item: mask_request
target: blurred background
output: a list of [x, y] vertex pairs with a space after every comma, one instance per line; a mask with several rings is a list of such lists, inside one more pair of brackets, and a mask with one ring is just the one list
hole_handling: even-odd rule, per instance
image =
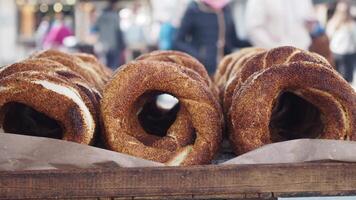
[[116, 68], [122, 64], [135, 58], [143, 53], [159, 49], [165, 50], [172, 49], [184, 51], [199, 59], [206, 67], [210, 74], [214, 73], [217, 64], [224, 55], [243, 47], [254, 46], [269, 48], [285, 45], [291, 45], [316, 52], [327, 58], [343, 76], [347, 81], [356, 86], [356, 82], [354, 77], [356, 61], [356, 0], [234, 0], [105, 0], [0, 0], [0, 67], [24, 58], [36, 51], [50, 48], [54, 48], [70, 52], [85, 52], [94, 54], [104, 63], [112, 68]]

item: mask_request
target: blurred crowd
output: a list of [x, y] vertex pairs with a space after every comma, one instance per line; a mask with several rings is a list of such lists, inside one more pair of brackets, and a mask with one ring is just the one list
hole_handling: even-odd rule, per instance
[[[340, 72], [347, 81], [352, 82], [356, 60], [356, 25], [355, 21], [356, 11], [356, 0], [317, 1], [305, 0], [184, 0], [165, 0], [125, 1], [110, 0], [104, 2], [103, 6], [93, 6], [88, 9], [88, 25], [84, 26], [81, 21], [61, 12], [41, 17], [35, 32], [35, 49], [60, 48], [66, 48], [72, 50], [89, 52], [95, 54], [110, 67], [114, 69], [127, 61], [135, 58], [141, 54], [155, 49], [168, 50], [178, 50], [186, 52], [195, 57], [203, 63], [210, 74], [213, 74], [220, 59], [225, 55], [244, 47], [253, 46], [268, 48], [289, 45], [321, 54]], [[82, 26], [88, 29], [84, 35], [74, 29]]]

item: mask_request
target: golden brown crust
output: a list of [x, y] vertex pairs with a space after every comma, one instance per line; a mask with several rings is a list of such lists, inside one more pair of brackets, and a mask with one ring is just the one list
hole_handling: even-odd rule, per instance
[[95, 70], [104, 80], [106, 82], [110, 79], [113, 74], [113, 71], [109, 68], [101, 63], [100, 62], [95, 56], [90, 54], [84, 53], [74, 53], [73, 55], [79, 58], [84, 62], [94, 68]]
[[217, 85], [221, 83], [220, 79], [225, 75], [227, 68], [231, 63], [233, 60], [233, 56], [237, 54], [238, 54], [238, 52], [234, 52], [236, 53], [229, 54], [223, 57], [221, 61], [219, 63], [217, 67], [216, 71], [214, 75], [214, 79], [213, 79], [215, 84]]
[[230, 140], [232, 141], [236, 154], [241, 154], [269, 143], [274, 142], [271, 138], [270, 124], [273, 105], [281, 92], [286, 91], [290, 92], [308, 101], [320, 110], [322, 117], [323, 128], [319, 135], [320, 138], [334, 139], [355, 139], [356, 127], [356, 96], [355, 92], [347, 82], [328, 66], [320, 64], [308, 62], [295, 62], [287, 64], [277, 65], [273, 67], [267, 68], [255, 73], [244, 82], [239, 90], [235, 92], [230, 110], [231, 122], [231, 131]]
[[[209, 163], [217, 152], [221, 140], [222, 122], [222, 114], [221, 109], [218, 103], [204, 83], [202, 78], [193, 71], [184, 67], [172, 63], [153, 61], [137, 61], [125, 65], [120, 68], [105, 88], [101, 106], [102, 116], [104, 120], [104, 127], [106, 131], [106, 140], [110, 149], [136, 156], [160, 162], [169, 162], [174, 165], [183, 165], [204, 164]], [[182, 133], [175, 133], [175, 137], [182, 137], [177, 139], [182, 147], [177, 149], [161, 146], [160, 143], [168, 144], [172, 141], [172, 137], [168, 136], [164, 137], [161, 141], [155, 140], [151, 144], [145, 143], [131, 132], [138, 130], [132, 120], [132, 111], [135, 110], [132, 103], [148, 91], [158, 91], [174, 95], [180, 102], [180, 106], [184, 108], [180, 112], [188, 112], [190, 117], [189, 119], [179, 117], [185, 115], [178, 115], [174, 125], [169, 129], [174, 130], [176, 124]], [[196, 139], [194, 144], [190, 145], [191, 139], [189, 139], [193, 134], [190, 123], [196, 132]], [[127, 98], [115, 98], [119, 96]], [[147, 133], [139, 133], [147, 136]]]
[[[1, 89], [0, 92], [0, 107], [3, 107], [5, 104], [15, 102], [24, 104], [39, 112], [44, 114], [57, 121], [64, 131], [62, 139], [85, 144], [88, 144], [92, 142], [94, 135], [96, 123], [95, 120], [95, 105], [93, 105], [91, 100], [74, 85], [54, 75], [47, 73], [36, 71], [26, 71], [13, 74], [5, 77], [0, 80]], [[86, 119], [83, 109], [79, 104], [66, 96], [53, 90], [46, 88], [38, 82], [50, 83], [59, 87], [64, 87], [71, 91], [72, 94], [75, 94], [77, 99], [87, 106], [88, 111], [91, 112], [92, 121]], [[0, 119], [3, 119], [3, 113], [0, 113]], [[89, 121], [92, 124], [88, 124]]]
[[210, 80], [209, 76], [206, 70], [202, 64], [197, 60], [189, 55], [181, 52], [175, 51], [154, 51], [147, 54], [142, 55], [135, 60], [153, 60], [157, 61], [168, 62], [178, 64], [182, 66], [184, 66], [196, 72], [208, 83]]
[[[218, 101], [218, 91], [216, 86], [212, 82], [204, 66], [197, 60], [188, 54], [177, 51], [154, 51], [147, 54], [142, 55], [135, 60], [146, 60], [166, 62], [171, 63], [178, 64], [183, 71], [185, 67], [192, 70], [197, 74], [191, 72], [190, 70], [186, 72], [190, 77], [198, 81], [204, 82], [210, 89], [215, 96]], [[192, 135], [190, 134], [193, 130], [193, 126], [191, 123], [191, 119], [186, 109], [182, 107], [180, 111], [178, 112], [176, 120], [171, 126], [167, 132], [167, 137], [161, 138], [156, 138], [144, 139], [151, 141], [152, 146], [167, 149], [171, 151], [175, 151], [183, 147], [192, 142]], [[198, 74], [201, 77], [197, 77]]]
[[[265, 50], [261, 49], [255, 49], [257, 50], [248, 52], [242, 56], [237, 60], [236, 61], [234, 65], [231, 65], [229, 72], [230, 70], [230, 72], [227, 77], [227, 82], [237, 74], [238, 73], [241, 71], [245, 63], [254, 56], [260, 53], [265, 52]], [[226, 84], [228, 83], [225, 83], [225, 88], [226, 86]]]
[[221, 94], [224, 89], [225, 85], [229, 78], [232, 71], [238, 71], [238, 69], [242, 66], [240, 62], [242, 62], [240, 60], [245, 58], [251, 56], [251, 54], [256, 54], [256, 53], [264, 51], [264, 49], [260, 48], [252, 47], [248, 47], [250, 48], [244, 48], [234, 53], [225, 56], [219, 64], [217, 68], [217, 70], [214, 77], [214, 81], [218, 88]]
[[[187, 146], [185, 144], [189, 143], [191, 136], [192, 127], [193, 127], [190, 116], [186, 109], [183, 106], [178, 113], [175, 121], [167, 131], [167, 137], [162, 138], [154, 135], [146, 134], [138, 120], [136, 114], [143, 106], [147, 102], [153, 99], [161, 93], [157, 92], [152, 92], [150, 91], [141, 96], [139, 100], [134, 104], [130, 119], [130, 123], [132, 124], [132, 129], [131, 135], [142, 142], [146, 145], [162, 148], [160, 149], [166, 149], [171, 151], [175, 151], [182, 147]], [[205, 80], [199, 74], [192, 70], [184, 66], [171, 63], [180, 69], [188, 76], [194, 80], [199, 82], [205, 85]], [[176, 143], [173, 145], [172, 143]]]
[[170, 50], [157, 50], [146, 54], [144, 54], [138, 57], [137, 60], [144, 60], [149, 57], [154, 56], [163, 56], [176, 55], [182, 57], [191, 58], [196, 59], [194, 58], [188, 54], [180, 51]]
[[275, 65], [301, 61], [305, 61], [322, 64], [327, 67], [332, 68], [325, 59], [315, 53], [311, 53], [294, 47], [285, 46], [272, 49], [268, 51], [259, 53], [256, 55], [254, 55], [244, 63], [240, 70], [230, 77], [224, 89], [223, 96], [223, 107], [226, 112], [230, 108], [233, 94], [239, 89], [242, 83], [254, 73], [259, 71], [265, 68], [271, 67]]
[[104, 87], [105, 81], [106, 80], [103, 80], [101, 75], [96, 71], [96, 68], [91, 65], [86, 64], [83, 60], [78, 57], [62, 52], [55, 50], [45, 50], [47, 51], [40, 52], [32, 56], [32, 58], [44, 58], [52, 60], [58, 62], [74, 71], [75, 72], [79, 74], [87, 81], [91, 84], [95, 86], [98, 90], [100, 90]]
[[[99, 101], [100, 101], [101, 95], [96, 89], [81, 76], [73, 71], [69, 68], [55, 61], [44, 58], [34, 58], [32, 59], [26, 59], [17, 63], [4, 67], [0, 72], [0, 79], [11, 75], [16, 73], [29, 71], [36, 72], [42, 72], [59, 78], [68, 82], [76, 85], [80, 91], [87, 93], [85, 94], [89, 96], [94, 105], [98, 105]], [[95, 109], [97, 113], [98, 108], [95, 108]]]
[[[100, 119], [99, 106], [101, 95], [95, 87], [79, 74], [72, 70], [78, 68], [78, 64], [70, 60], [74, 57], [64, 53], [55, 51], [46, 51], [31, 58], [5, 67], [0, 69], [0, 108], [5, 108], [6, 104], [20, 103], [29, 107], [32, 109], [45, 115], [59, 123], [63, 131], [63, 139], [80, 143], [88, 144], [92, 142], [95, 132], [99, 130]], [[5, 113], [0, 110], [0, 121], [4, 119]], [[2, 126], [3, 122], [0, 122], [0, 126]], [[15, 104], [11, 107], [18, 106]]]
[[52, 71], [60, 71], [64, 70], [67, 71], [70, 69], [66, 67], [57, 62], [46, 59], [39, 58], [41, 59], [28, 59], [0, 68], [0, 79], [4, 78], [5, 77], [18, 72], [31, 71], [43, 71], [47, 72]]
[[203, 65], [198, 60], [191, 56], [185, 53], [177, 51], [169, 50], [171, 51], [165, 51], [157, 50], [159, 51], [154, 51], [147, 54], [142, 55], [135, 60], [149, 60], [166, 62], [173, 63], [177, 64], [190, 69], [194, 71], [200, 75], [203, 79], [210, 89], [216, 96], [218, 99], [218, 91], [217, 87], [213, 84], [210, 78], [208, 73]]

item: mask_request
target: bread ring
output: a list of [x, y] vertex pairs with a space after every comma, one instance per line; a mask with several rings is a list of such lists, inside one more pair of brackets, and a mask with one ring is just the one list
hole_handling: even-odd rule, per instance
[[157, 51], [153, 51], [149, 53], [141, 55], [136, 59], [139, 60], [144, 60], [149, 57], [156, 56], [163, 56], [176, 55], [182, 57], [191, 58], [196, 59], [194, 58], [188, 54], [180, 51], [170, 50], [155, 50]]
[[[175, 120], [167, 130], [162, 133], [168, 137], [159, 137], [155, 135], [159, 135], [163, 134], [156, 131], [158, 130], [149, 130], [145, 131], [142, 127], [143, 125], [147, 125], [149, 129], [155, 126], [155, 122], [151, 120], [147, 120], [148, 122], [144, 124], [140, 123], [135, 113], [138, 112], [133, 112], [131, 119], [132, 128], [136, 129], [132, 132], [132, 136], [133, 136], [141, 141], [145, 144], [155, 147], [155, 146], [159, 146], [159, 148], [174, 151], [185, 146], [188, 142], [193, 142], [191, 134], [193, 127], [190, 116], [186, 109], [184, 107], [180, 107]], [[150, 105], [148, 109], [157, 107], [151, 104], [156, 104], [156, 97], [163, 93], [157, 92], [147, 92], [140, 97], [137, 101], [134, 106], [136, 108], [144, 108], [139, 111], [145, 112], [146, 108], [144, 105]], [[198, 74], [194, 71], [188, 69], [184, 66], [172, 64], [183, 70], [188, 76], [194, 80], [199, 82], [205, 85], [203, 78]], [[149, 115], [156, 112], [153, 110], [149, 110], [142, 114]], [[158, 122], [159, 129], [162, 127], [163, 121]], [[154, 134], [146, 134], [146, 132], [150, 132]], [[173, 110], [177, 108], [176, 105], [173, 109]]]
[[230, 72], [227, 77], [227, 83], [225, 83], [225, 88], [226, 86], [226, 85], [229, 81], [232, 78], [243, 69], [243, 67], [245, 64], [247, 62], [254, 56], [260, 53], [262, 53], [266, 51], [267, 50], [261, 49], [257, 49], [253, 51], [251, 51], [246, 53], [237, 60], [235, 64], [231, 66]]
[[82, 53], [74, 53], [73, 55], [79, 58], [88, 65], [90, 65], [100, 76], [103, 80], [105, 82], [106, 82], [110, 79], [113, 74], [113, 71], [109, 68], [100, 63], [96, 57], [90, 54]]
[[222, 92], [225, 85], [230, 76], [230, 74], [234, 69], [234, 71], [238, 70], [241, 66], [240, 60], [251, 55], [251, 54], [255, 54], [264, 51], [264, 49], [260, 48], [252, 47], [248, 47], [250, 48], [244, 48], [234, 53], [225, 56], [219, 64], [217, 68], [217, 70], [214, 76], [214, 81], [218, 88], [220, 92]]
[[337, 139], [356, 139], [355, 135], [356, 131], [356, 96], [355, 92], [347, 82], [334, 71], [324, 65], [308, 62], [297, 62], [275, 66], [264, 69], [250, 76], [242, 85], [238, 91], [234, 94], [230, 112], [232, 127], [230, 139], [237, 154], [241, 154], [259, 147], [266, 144], [282, 140], [309, 137], [314, 138]]
[[[172, 165], [188, 165], [209, 163], [213, 158], [217, 151], [221, 140], [222, 122], [222, 114], [218, 103], [207, 87], [203, 82], [201, 77], [191, 70], [172, 63], [152, 61], [137, 61], [125, 65], [120, 68], [109, 83], [105, 87], [102, 101], [101, 108], [105, 131], [106, 141], [110, 149], [136, 156]], [[196, 130], [189, 133], [192, 137], [188, 138], [188, 144], [173, 151], [159, 145], [159, 140], [146, 141], [138, 136], [150, 136], [150, 134], [144, 133], [137, 133], [137, 120], [136, 111], [140, 109], [135, 103], [143, 96], [151, 91], [155, 91], [172, 94], [179, 99], [182, 113], [185, 109], [189, 114], [192, 126]], [[185, 129], [184, 134], [192, 130], [184, 120]], [[167, 140], [172, 140], [165, 135], [161, 140], [162, 141], [166, 136]], [[190, 138], [196, 139], [190, 144]], [[123, 95], [126, 98], [116, 98]], [[180, 140], [180, 142], [187, 143], [186, 141]], [[174, 129], [173, 124], [170, 128]]]
[[329, 64], [326, 59], [314, 53], [312, 53], [293, 47], [286, 46], [272, 49], [271, 50], [259, 53], [256, 55], [252, 54], [252, 57], [245, 62], [241, 67], [239, 71], [235, 72], [229, 79], [226, 83], [223, 94], [223, 107], [225, 112], [227, 112], [231, 105], [232, 97], [235, 91], [236, 91], [240, 88], [242, 83], [254, 73], [265, 68], [271, 67], [275, 65], [288, 63], [292, 62], [305, 61], [322, 64], [327, 67], [332, 68]]
[[68, 68], [64, 66], [59, 63], [46, 59], [26, 59], [26, 60], [6, 66], [0, 68], [0, 79], [4, 78], [5, 77], [18, 72], [31, 71], [33, 70], [38, 71], [47, 71], [45, 72], [52, 71], [68, 71]]
[[56, 76], [67, 81], [76, 85], [81, 90], [86, 93], [86, 95], [90, 98], [94, 105], [98, 105], [101, 98], [100, 92], [93, 86], [89, 83], [85, 81], [83, 77], [71, 70], [67, 67], [57, 62], [48, 59], [38, 58], [32, 59], [27, 59], [17, 63], [7, 66], [0, 68], [0, 79], [6, 77], [15, 73], [30, 71], [42, 72]]
[[[191, 56], [185, 53], [177, 51], [154, 51], [147, 54], [143, 54], [135, 60], [146, 60], [166, 62], [170, 63], [174, 63], [186, 68], [191, 69], [201, 76], [202, 80], [210, 89], [218, 100], [218, 91], [216, 86], [212, 82], [204, 66], [197, 60]], [[189, 113], [182, 107], [177, 116], [176, 121], [172, 125], [167, 131], [166, 137], [162, 138], [148, 139], [154, 141], [151, 146], [169, 149], [171, 151], [173, 151], [180, 147], [186, 146], [192, 138], [188, 133], [190, 133], [193, 126], [190, 121]], [[190, 72], [190, 76], [194, 76], [193, 79], [196, 75], [191, 74]]]
[[210, 80], [210, 78], [206, 70], [202, 64], [197, 60], [191, 56], [185, 53], [177, 51], [171, 51], [173, 50], [167, 51], [163, 51], [157, 50], [159, 51], [154, 51], [147, 54], [142, 55], [135, 60], [152, 60], [165, 62], [169, 62], [179, 64], [179, 65], [184, 66], [193, 70], [203, 77], [207, 84]]
[[92, 142], [96, 128], [95, 106], [89, 97], [76, 86], [54, 74], [47, 73], [39, 71], [24, 71], [9, 75], [0, 79], [0, 126], [7, 132], [35, 135], [62, 139], [79, 143], [88, 144]]
[[218, 97], [218, 91], [217, 87], [213, 84], [210, 78], [208, 73], [205, 68], [198, 60], [191, 56], [185, 53], [177, 51], [170, 50], [168, 51], [163, 51], [157, 50], [159, 51], [154, 51], [147, 54], [142, 55], [135, 60], [149, 60], [167, 62], [174, 63], [182, 66], [191, 69], [197, 73], [202, 77], [204, 81], [215, 95]]
[[100, 90], [104, 87], [105, 81], [102, 77], [97, 71], [99, 70], [91, 65], [93, 64], [88, 65], [85, 61], [84, 63], [81, 58], [62, 52], [55, 50], [45, 50], [47, 51], [40, 52], [32, 56], [32, 58], [44, 58], [52, 60], [60, 63], [69, 68], [80, 75], [87, 81], [98, 89]]

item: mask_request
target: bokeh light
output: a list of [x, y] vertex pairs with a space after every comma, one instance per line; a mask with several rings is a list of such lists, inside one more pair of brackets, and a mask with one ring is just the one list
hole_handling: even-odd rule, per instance
[[54, 4], [53, 9], [54, 11], [58, 13], [62, 11], [63, 9], [63, 5], [62, 4], [57, 2], [57, 3]]

